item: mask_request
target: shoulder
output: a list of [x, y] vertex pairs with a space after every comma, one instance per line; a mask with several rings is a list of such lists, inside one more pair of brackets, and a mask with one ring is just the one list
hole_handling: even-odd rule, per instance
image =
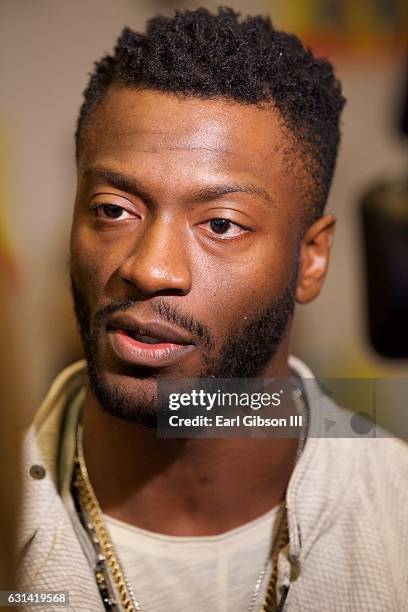
[[347, 439], [349, 452], [353, 455], [354, 461], [353, 470], [354, 488], [371, 501], [381, 502], [385, 505], [389, 505], [391, 512], [399, 504], [405, 504], [405, 510], [408, 511], [408, 446], [406, 442], [391, 435], [387, 432], [381, 432], [381, 436], [369, 439]]
[[359, 414], [338, 406], [315, 379], [312, 372], [299, 359], [291, 358], [290, 365], [302, 378], [309, 407], [309, 426], [305, 447], [290, 480], [287, 493], [287, 505], [293, 517], [297, 516], [303, 526], [303, 533], [312, 543], [316, 529], [325, 530], [329, 524], [339, 524], [345, 520], [355, 524], [366, 523], [360, 527], [364, 530], [370, 525], [373, 530], [376, 526], [381, 530], [386, 523], [395, 534], [405, 531], [408, 539], [408, 523], [404, 520], [404, 526], [396, 524], [402, 520], [401, 512], [408, 512], [408, 444], [383, 429], [375, 423], [356, 423], [356, 418]]
[[[347, 491], [354, 492], [359, 491], [369, 499], [388, 498], [393, 504], [398, 500], [405, 499], [408, 507], [408, 446], [407, 442], [390, 433], [377, 424], [368, 422], [367, 429], [359, 430], [355, 425], [355, 413], [335, 405], [329, 398], [325, 403], [325, 412], [319, 414], [320, 425], [312, 434], [319, 438], [316, 442], [317, 447], [315, 461], [322, 462], [328, 472], [336, 476], [337, 482], [341, 482]], [[324, 421], [328, 419], [333, 424], [328, 432]]]

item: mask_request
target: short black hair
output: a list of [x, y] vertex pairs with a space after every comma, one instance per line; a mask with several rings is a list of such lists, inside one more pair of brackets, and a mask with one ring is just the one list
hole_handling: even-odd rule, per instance
[[308, 188], [313, 220], [321, 215], [325, 206], [335, 168], [340, 138], [340, 114], [345, 102], [330, 62], [323, 58], [316, 58], [310, 49], [306, 49], [296, 36], [274, 29], [269, 17], [251, 16], [243, 18], [231, 8], [219, 8], [215, 14], [203, 8], [175, 13], [173, 17], [157, 16], [148, 21], [145, 34], [124, 28], [118, 40], [113, 55], [107, 55], [97, 62], [85, 91], [76, 131], [77, 158], [89, 117], [103, 99], [111, 86], [137, 87], [208, 99], [223, 98], [246, 104], [262, 105], [269, 102], [278, 110], [285, 125], [292, 134], [296, 148], [307, 163], [308, 176], [312, 178], [313, 189]]

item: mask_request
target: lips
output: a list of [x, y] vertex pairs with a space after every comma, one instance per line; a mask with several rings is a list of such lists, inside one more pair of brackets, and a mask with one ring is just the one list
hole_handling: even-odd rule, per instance
[[164, 322], [160, 321], [143, 321], [128, 313], [119, 313], [111, 318], [107, 328], [110, 347], [117, 358], [130, 364], [145, 367], [165, 367], [173, 364], [195, 348], [195, 343], [188, 335]]

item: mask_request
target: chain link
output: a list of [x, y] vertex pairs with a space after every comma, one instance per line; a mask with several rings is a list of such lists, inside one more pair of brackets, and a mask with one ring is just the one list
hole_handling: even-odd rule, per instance
[[111, 574], [112, 579], [119, 595], [123, 609], [127, 612], [141, 612], [141, 606], [135, 596], [127, 578], [122, 569], [107, 528], [103, 520], [103, 514], [92, 487], [89, 478], [83, 454], [82, 435], [82, 426], [78, 424], [77, 437], [77, 466], [74, 483], [78, 494], [78, 500], [81, 508], [85, 510], [90, 519], [101, 550]]

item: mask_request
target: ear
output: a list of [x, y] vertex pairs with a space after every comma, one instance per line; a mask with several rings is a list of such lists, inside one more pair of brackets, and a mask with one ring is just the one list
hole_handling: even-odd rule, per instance
[[320, 218], [308, 228], [302, 240], [300, 252], [300, 265], [296, 295], [296, 301], [301, 304], [305, 304], [316, 298], [320, 292], [324, 282], [328, 267], [330, 252], [333, 241], [336, 218], [331, 213]]

